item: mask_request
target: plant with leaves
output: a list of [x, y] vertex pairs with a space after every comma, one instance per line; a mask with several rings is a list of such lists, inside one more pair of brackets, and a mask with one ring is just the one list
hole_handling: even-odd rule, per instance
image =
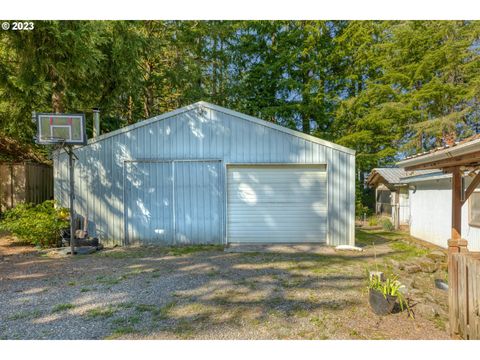
[[69, 227], [69, 213], [67, 209], [63, 208], [56, 208], [54, 201], [49, 200], [37, 205], [29, 204], [19, 204], [13, 208], [4, 212], [0, 221], [0, 230], [8, 231], [19, 238], [37, 246], [44, 247], [56, 246], [59, 240], [60, 234], [60, 230]]

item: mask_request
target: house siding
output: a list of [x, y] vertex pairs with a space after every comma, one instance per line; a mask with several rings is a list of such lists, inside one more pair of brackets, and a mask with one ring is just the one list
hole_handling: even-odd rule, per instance
[[[452, 199], [451, 180], [449, 178], [411, 183], [411, 185], [415, 185], [415, 190], [410, 189], [410, 206], [411, 210], [410, 223], [410, 234], [415, 237], [435, 244], [444, 248], [448, 248], [448, 240], [451, 236], [451, 203]], [[462, 237], [468, 241], [468, 249], [474, 251], [480, 251], [480, 228], [468, 225], [468, 199], [462, 208]], [[470, 183], [470, 179], [466, 179], [466, 187]]]

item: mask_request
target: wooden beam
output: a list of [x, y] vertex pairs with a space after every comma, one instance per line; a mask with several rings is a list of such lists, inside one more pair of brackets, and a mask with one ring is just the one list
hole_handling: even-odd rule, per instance
[[[462, 175], [460, 169], [457, 169], [452, 172], [452, 219], [451, 240], [456, 241], [461, 240], [461, 225], [462, 193]], [[437, 209], [438, 212], [442, 209]]]
[[467, 201], [470, 196], [480, 183], [480, 173], [478, 173], [473, 179], [469, 186], [468, 187], [465, 192], [464, 197], [462, 201], [462, 205]]

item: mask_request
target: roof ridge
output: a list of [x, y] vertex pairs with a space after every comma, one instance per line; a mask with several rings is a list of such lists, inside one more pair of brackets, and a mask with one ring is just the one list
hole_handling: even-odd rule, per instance
[[276, 124], [233, 110], [204, 101], [198, 101], [198, 102], [152, 117], [102, 135], [89, 139], [85, 147], [112, 137], [153, 123], [159, 121], [190, 111], [203, 106], [211, 109], [217, 111], [248, 121], [280, 131], [303, 139], [312, 142], [340, 151], [353, 155], [355, 154], [355, 150], [343, 146], [299, 131], [290, 129], [280, 125]]

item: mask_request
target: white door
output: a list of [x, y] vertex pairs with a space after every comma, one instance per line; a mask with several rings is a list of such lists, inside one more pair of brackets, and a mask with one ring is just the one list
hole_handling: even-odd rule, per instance
[[237, 166], [228, 166], [227, 173], [228, 194], [227, 203], [227, 238], [229, 243], [286, 243], [307, 242], [326, 243], [327, 237], [327, 200], [326, 167], [322, 165], [241, 165]]

